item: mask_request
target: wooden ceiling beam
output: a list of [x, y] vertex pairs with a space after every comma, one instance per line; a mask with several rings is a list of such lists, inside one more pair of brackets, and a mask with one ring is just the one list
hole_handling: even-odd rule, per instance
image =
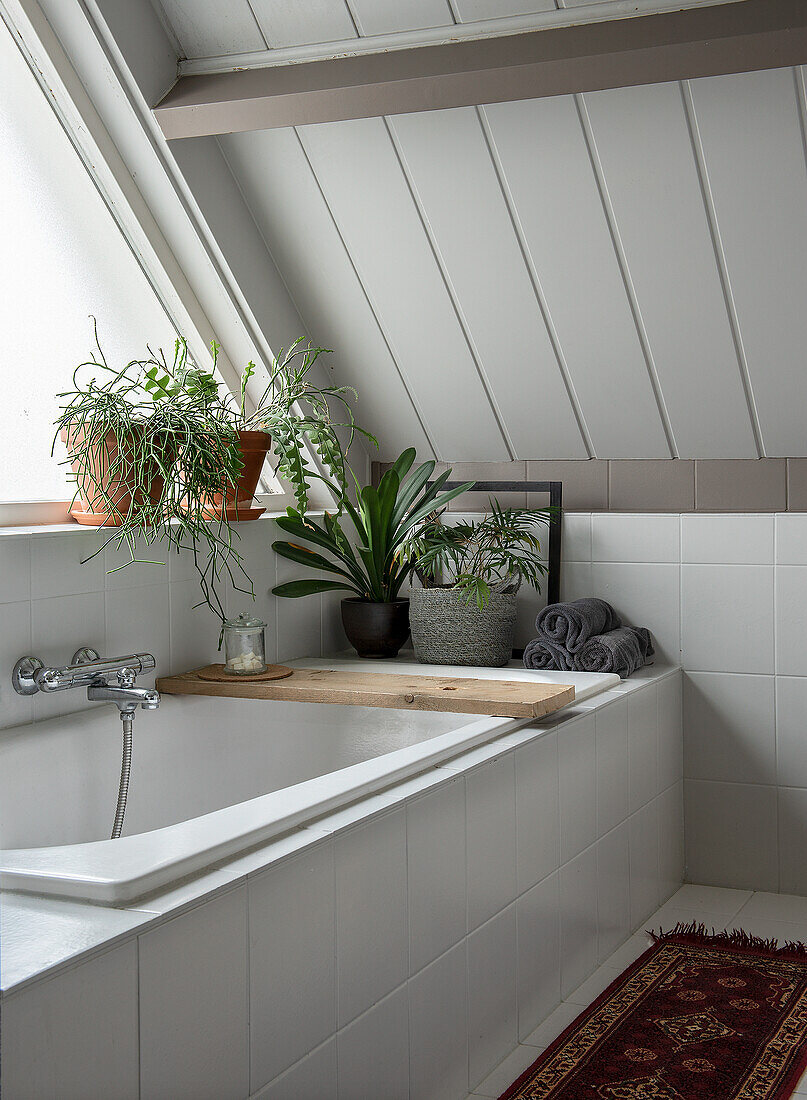
[[153, 110], [166, 139], [174, 139], [511, 101], [796, 65], [807, 62], [807, 3], [803, 0], [745, 0], [734, 3], [528, 32], [492, 38], [404, 48], [388, 52], [205, 75], [183, 76]]

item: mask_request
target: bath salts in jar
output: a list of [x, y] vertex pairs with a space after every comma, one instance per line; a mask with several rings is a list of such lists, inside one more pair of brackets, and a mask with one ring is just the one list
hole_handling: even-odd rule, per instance
[[224, 620], [224, 637], [226, 660], [225, 668], [226, 672], [239, 675], [252, 675], [266, 671], [265, 652], [265, 623], [259, 618], [240, 613], [237, 618]]

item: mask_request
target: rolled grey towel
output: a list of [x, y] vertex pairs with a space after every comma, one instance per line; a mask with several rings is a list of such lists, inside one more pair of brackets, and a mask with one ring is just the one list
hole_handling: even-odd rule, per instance
[[611, 673], [615, 673], [624, 679], [643, 666], [654, 653], [650, 632], [645, 628], [621, 627], [593, 637], [574, 655], [573, 667], [574, 671]]
[[547, 639], [556, 645], [564, 648], [571, 654], [578, 652], [587, 641], [594, 636], [604, 634], [622, 626], [621, 620], [611, 605], [602, 599], [591, 597], [564, 603], [558, 603], [547, 606], [539, 612], [536, 621], [536, 628], [539, 639]]
[[572, 656], [561, 646], [555, 644], [543, 636], [530, 641], [525, 648], [523, 659], [524, 666], [529, 669], [536, 670], [551, 670], [570, 671], [572, 667]]

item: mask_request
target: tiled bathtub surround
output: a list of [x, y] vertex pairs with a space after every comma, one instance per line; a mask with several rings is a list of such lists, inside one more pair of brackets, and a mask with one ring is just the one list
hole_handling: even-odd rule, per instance
[[684, 672], [685, 800], [688, 881], [719, 886], [807, 894], [807, 868], [803, 859], [807, 830], [807, 516], [795, 514], [667, 515], [597, 513], [565, 516], [562, 598], [596, 594], [612, 602], [628, 619], [650, 626], [663, 659], [682, 664]]
[[[21, 930], [58, 925], [60, 904], [65, 922], [107, 922], [99, 938], [115, 938], [114, 946], [67, 961], [42, 979], [21, 982], [3, 1001], [3, 1100], [43, 1095], [228, 1100], [291, 1098], [461, 1100], [679, 887], [683, 871], [680, 672], [645, 673], [532, 729], [518, 730], [389, 791], [312, 824], [310, 828], [216, 869], [196, 889], [191, 882], [125, 911], [6, 897], [6, 910]], [[30, 1044], [45, 1015], [50, 1044]]]
[[[218, 623], [208, 609], [192, 607], [202, 598], [191, 558], [172, 554], [167, 565], [132, 565], [113, 573], [107, 572], [127, 558], [110, 546], [94, 560], [81, 564], [100, 545], [100, 534], [77, 529], [52, 533], [43, 528], [34, 534], [13, 535], [0, 529], [0, 703], [0, 729], [87, 708], [86, 692], [70, 691], [27, 699], [14, 694], [7, 674], [21, 655], [32, 653], [48, 662], [66, 663], [80, 645], [88, 645], [109, 656], [145, 650], [156, 655], [158, 675], [185, 670], [217, 659]], [[237, 525], [246, 566], [254, 582], [256, 601], [238, 591], [227, 591], [228, 613], [252, 609], [267, 622], [267, 657], [270, 662], [343, 649], [347, 645], [339, 619], [338, 602], [315, 596], [296, 601], [278, 600], [270, 594], [270, 587], [297, 574], [293, 563], [277, 558], [269, 547], [276, 536], [273, 524], [266, 519]], [[153, 548], [144, 556], [155, 557]]]

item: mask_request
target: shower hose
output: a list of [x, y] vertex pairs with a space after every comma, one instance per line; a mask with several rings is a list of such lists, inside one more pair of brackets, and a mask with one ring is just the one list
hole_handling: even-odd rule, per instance
[[133, 713], [121, 712], [121, 719], [123, 731], [123, 741], [121, 770], [117, 803], [111, 839], [117, 839], [121, 836], [126, 808], [131, 767]]

